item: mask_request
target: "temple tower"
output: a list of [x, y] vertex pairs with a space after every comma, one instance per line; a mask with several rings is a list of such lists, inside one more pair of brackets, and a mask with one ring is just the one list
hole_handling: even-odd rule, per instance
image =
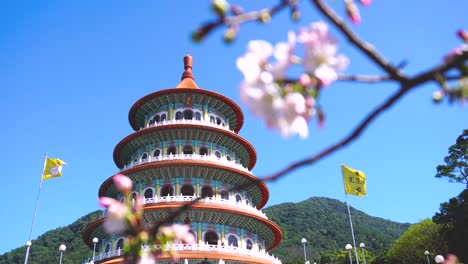
[[[268, 200], [270, 194], [264, 182], [256, 182], [256, 178], [251, 171], [256, 162], [256, 153], [254, 147], [245, 139], [238, 134], [243, 124], [243, 114], [239, 106], [230, 99], [220, 94], [199, 88], [195, 82], [192, 72], [192, 57], [187, 54], [184, 58], [184, 71], [180, 83], [174, 88], [157, 91], [141, 98], [131, 108], [129, 114], [130, 125], [135, 131], [117, 144], [113, 154], [114, 160], [121, 173], [131, 178], [134, 184], [133, 194], [145, 197], [144, 214], [145, 220], [149, 223], [166, 218], [170, 212], [199, 197], [203, 198], [177, 218], [175, 223], [189, 224], [195, 236], [197, 243], [193, 245], [174, 244], [169, 246], [178, 253], [181, 263], [225, 263], [229, 264], [248, 263], [282, 263], [278, 259], [267, 253], [281, 242], [282, 236], [279, 226], [270, 220], [261, 210]], [[99, 241], [96, 252], [95, 263], [122, 263], [122, 249], [126, 238], [118, 234], [109, 235], [103, 231], [103, 217], [88, 226], [83, 236], [85, 243], [93, 250], [93, 238], [97, 237]], [[113, 184], [111, 176], [100, 186], [99, 196], [105, 196], [120, 200], [124, 199]], [[158, 259], [158, 263], [172, 263], [170, 259]], [[249, 186], [241, 190], [234, 190], [239, 185]]]

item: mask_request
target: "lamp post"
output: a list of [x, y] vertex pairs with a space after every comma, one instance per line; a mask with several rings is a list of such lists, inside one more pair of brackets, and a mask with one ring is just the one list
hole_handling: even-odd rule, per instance
[[445, 259], [444, 258], [442, 255], [437, 255], [435, 258], [435, 262], [438, 263], [443, 263]]
[[426, 250], [425, 252], [424, 250], [424, 255], [426, 256], [427, 262], [429, 264], [430, 264], [430, 259], [429, 258], [430, 252]]
[[364, 247], [365, 249], [365, 244], [364, 243], [360, 243], [360, 245], [359, 245], [362, 250], [362, 252], [364, 264], [366, 264], [365, 251]]
[[96, 245], [98, 242], [99, 241], [97, 237], [94, 237], [92, 241], [93, 243], [93, 255], [92, 260], [93, 264], [95, 260], [95, 255]]
[[307, 242], [306, 238], [302, 238], [301, 241], [302, 245], [303, 243], [304, 255], [304, 262], [307, 263], [306, 251], [305, 244]]
[[60, 259], [59, 263], [62, 264], [62, 262], [63, 252], [66, 250], [66, 246], [63, 244], [59, 246], [60, 255]]
[[350, 245], [352, 244], [346, 244], [345, 248], [348, 252], [350, 264], [352, 264], [351, 249], [354, 248]]

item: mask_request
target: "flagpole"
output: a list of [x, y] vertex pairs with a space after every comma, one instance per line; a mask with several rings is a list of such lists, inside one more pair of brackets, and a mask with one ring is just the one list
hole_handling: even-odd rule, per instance
[[38, 206], [41, 189], [42, 187], [43, 175], [47, 161], [47, 153], [45, 154], [44, 167], [41, 174], [39, 187], [37, 196], [35, 208], [32, 223], [29, 238], [26, 245], [27, 246], [24, 264], [27, 264], [28, 262], [28, 258], [31, 245], [31, 241], [34, 228], [35, 220], [37, 213]]
[[351, 232], [352, 234], [353, 245], [355, 253], [356, 261], [357, 264], [359, 264], [359, 261], [357, 251], [355, 240], [354, 232], [353, 227], [350, 211], [350, 209], [348, 201], [348, 196], [349, 195], [345, 194], [346, 200], [347, 209], [349, 218]]

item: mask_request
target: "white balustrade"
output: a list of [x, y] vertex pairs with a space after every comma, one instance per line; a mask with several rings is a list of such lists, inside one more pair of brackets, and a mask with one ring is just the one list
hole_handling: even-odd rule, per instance
[[[202, 203], [214, 204], [219, 205], [235, 207], [235, 208], [252, 213], [265, 219], [269, 219], [262, 211], [255, 208], [249, 205], [244, 202], [238, 202], [219, 198], [209, 197], [205, 197], [207, 198], [200, 199], [199, 202]], [[182, 195], [178, 196], [156, 196], [152, 198], [145, 198], [144, 202], [145, 204], [150, 203], [173, 202], [189, 202], [197, 199], [197, 196], [185, 196]]]
[[218, 128], [235, 133], [233, 130], [230, 130], [228, 125], [225, 125], [213, 123], [209, 121], [192, 119], [181, 119], [179, 120], [165, 120], [161, 122], [156, 122], [152, 124], [148, 123], [146, 127], [142, 128], [139, 129], [141, 130], [147, 128], [160, 126], [176, 124], [186, 124], [201, 125], [205, 126]]
[[148, 163], [153, 162], [168, 160], [197, 160], [208, 161], [219, 162], [226, 166], [232, 167], [248, 173], [252, 175], [252, 172], [239, 163], [237, 163], [233, 160], [229, 161], [224, 158], [219, 158], [214, 155], [210, 155], [188, 154], [172, 154], [168, 155], [150, 156], [145, 159], [140, 159], [124, 166], [121, 171], [129, 169], [135, 166]]
[[[265, 263], [278, 264], [282, 264], [281, 260], [280, 260], [274, 256], [267, 253], [248, 249], [231, 246], [216, 245], [202, 244], [167, 244], [162, 246], [158, 245], [153, 246], [153, 249], [167, 251], [165, 250], [182, 251], [214, 251], [222, 253], [232, 254], [244, 256], [249, 256], [261, 259], [265, 261]], [[102, 260], [113, 257], [117, 257], [122, 255], [122, 250], [114, 250], [96, 256], [95, 260]], [[152, 248], [148, 245], [142, 245], [143, 250], [150, 251]]]

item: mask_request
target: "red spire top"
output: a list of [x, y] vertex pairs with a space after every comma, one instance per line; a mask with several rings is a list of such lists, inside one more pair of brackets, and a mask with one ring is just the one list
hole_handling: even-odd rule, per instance
[[178, 88], [195, 88], [199, 89], [199, 88], [194, 81], [194, 77], [192, 73], [192, 56], [191, 56], [187, 53], [184, 57], [184, 68], [185, 70], [181, 78], [181, 82], [175, 87]]

